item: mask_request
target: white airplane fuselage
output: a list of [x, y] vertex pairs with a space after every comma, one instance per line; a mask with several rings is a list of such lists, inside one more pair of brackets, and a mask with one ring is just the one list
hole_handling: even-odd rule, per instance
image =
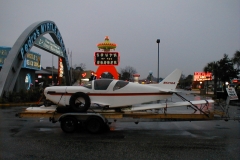
[[[173, 95], [171, 94], [173, 93], [160, 91], [160, 88], [152, 86], [140, 84], [133, 83], [129, 82], [126, 86], [116, 90], [113, 89], [118, 80], [113, 80], [110, 84], [106, 90], [96, 90], [93, 84], [91, 89], [81, 86], [61, 86], [47, 87], [44, 91], [46, 98], [57, 104], [62, 106], [66, 106], [69, 105], [69, 101], [72, 95], [77, 92], [82, 92], [88, 95], [91, 101], [91, 103], [94, 103], [102, 105], [106, 105], [110, 108], [126, 106], [143, 103], [148, 102], [165, 99]], [[91, 82], [94, 83], [94, 81]]]

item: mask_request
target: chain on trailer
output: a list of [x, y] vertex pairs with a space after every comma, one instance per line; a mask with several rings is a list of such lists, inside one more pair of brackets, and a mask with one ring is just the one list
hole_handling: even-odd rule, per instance
[[176, 95], [184, 101], [190, 102], [188, 103], [191, 104], [187, 106], [190, 107], [194, 110], [194, 112], [195, 114], [198, 110], [199, 111], [208, 117], [209, 117], [209, 114], [207, 112], [203, 111], [203, 110], [206, 106], [208, 110], [209, 104], [207, 100], [206, 99], [206, 103], [202, 106], [202, 104], [200, 108], [192, 103], [192, 102], [188, 100], [179, 94], [177, 93], [175, 93]]

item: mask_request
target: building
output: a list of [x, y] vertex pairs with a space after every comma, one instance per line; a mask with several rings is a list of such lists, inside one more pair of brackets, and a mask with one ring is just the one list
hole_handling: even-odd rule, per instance
[[59, 85], [58, 78], [58, 68], [57, 70], [54, 66], [52, 67], [46, 67], [46, 69], [42, 68], [40, 69], [42, 70], [35, 71], [35, 85], [36, 87], [40, 85], [39, 84], [43, 82], [43, 86], [45, 87], [53, 85]]
[[[41, 70], [41, 55], [37, 53], [33, 52], [28, 52], [30, 53], [27, 53], [24, 60], [23, 61], [21, 69], [18, 77], [14, 87], [14, 91], [20, 91], [21, 89], [26, 90], [28, 90], [35, 86], [35, 71], [37, 71]], [[4, 62], [8, 55], [10, 50], [11, 50], [11, 47], [6, 47], [0, 46], [0, 72], [4, 63]]]

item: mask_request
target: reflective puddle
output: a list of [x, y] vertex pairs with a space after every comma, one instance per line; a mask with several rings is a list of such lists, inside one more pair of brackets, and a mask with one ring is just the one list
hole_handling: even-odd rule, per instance
[[52, 131], [52, 129], [50, 128], [39, 128], [39, 131]]

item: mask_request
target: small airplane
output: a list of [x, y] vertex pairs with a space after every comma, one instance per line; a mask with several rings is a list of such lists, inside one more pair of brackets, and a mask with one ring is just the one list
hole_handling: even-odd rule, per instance
[[[157, 109], [166, 107], [166, 104], [162, 104], [162, 105], [158, 103], [154, 104], [144, 104], [143, 103], [161, 100], [171, 97], [173, 93], [177, 92], [176, 87], [182, 72], [178, 69], [174, 70], [174, 71], [158, 84], [150, 84], [146, 85], [142, 84], [134, 83], [126, 81], [110, 79], [99, 79], [91, 81], [82, 86], [54, 86], [45, 88], [44, 93], [46, 99], [51, 101], [59, 106], [65, 106], [69, 108], [75, 112], [86, 112], [92, 104], [97, 104], [109, 108], [121, 108], [138, 104], [142, 104], [142, 105], [136, 107], [132, 107], [132, 111], [153, 109]], [[168, 105], [168, 107], [180, 106], [185, 105], [190, 105], [190, 102], [181, 102], [179, 103], [172, 103], [172, 105]], [[196, 101], [191, 101], [192, 104], [202, 104], [207, 102], [204, 100], [200, 100]], [[208, 103], [213, 103], [213, 100], [208, 100]]]

